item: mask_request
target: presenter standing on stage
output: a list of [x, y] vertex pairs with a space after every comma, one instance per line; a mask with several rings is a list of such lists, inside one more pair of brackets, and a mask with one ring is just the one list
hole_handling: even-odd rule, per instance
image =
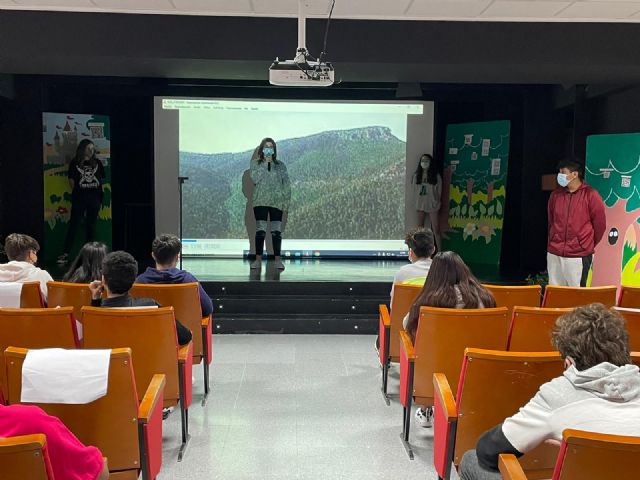
[[271, 223], [271, 234], [276, 268], [281, 270], [285, 268], [281, 260], [282, 228], [283, 213], [288, 211], [291, 195], [290, 182], [285, 164], [277, 158], [277, 149], [275, 141], [270, 138], [264, 138], [251, 159], [250, 175], [255, 187], [253, 195], [253, 207], [256, 223], [255, 246], [256, 259], [251, 265], [251, 269], [260, 269], [261, 267], [268, 219]]
[[68, 263], [68, 256], [71, 251], [77, 230], [83, 218], [84, 219], [86, 232], [84, 242], [94, 241], [96, 236], [96, 224], [103, 199], [103, 183], [105, 176], [105, 168], [101, 161], [97, 158], [95, 144], [87, 139], [83, 139], [77, 147], [76, 153], [68, 168], [68, 180], [72, 191], [71, 198], [71, 214], [62, 254], [58, 258], [58, 263], [63, 264]]
[[428, 215], [432, 231], [434, 235], [437, 248], [441, 250], [441, 242], [438, 219], [441, 206], [442, 184], [442, 178], [437, 172], [437, 167], [431, 154], [423, 154], [421, 157], [415, 173], [413, 177], [413, 184], [416, 188], [416, 207], [418, 220], [417, 225], [419, 228], [424, 227]]
[[549, 227], [548, 232], [547, 265], [550, 285], [569, 286], [586, 286], [595, 247], [603, 237], [606, 227], [604, 203], [597, 191], [585, 183], [581, 178], [581, 165], [573, 160], [564, 160], [558, 165], [559, 172], [557, 176], [559, 187], [552, 193], [548, 203], [548, 217]]

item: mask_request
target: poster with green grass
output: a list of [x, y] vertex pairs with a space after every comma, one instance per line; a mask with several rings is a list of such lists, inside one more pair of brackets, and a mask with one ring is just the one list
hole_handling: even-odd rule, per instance
[[497, 265], [500, 259], [506, 192], [506, 183], [509, 151], [510, 125], [509, 120], [447, 125], [443, 183], [443, 204], [441, 214], [442, 221], [443, 249], [452, 250], [460, 254], [467, 263]]
[[604, 200], [606, 217], [606, 230], [603, 238], [596, 246], [588, 284], [592, 286], [619, 285], [640, 286], [640, 249], [638, 245], [640, 238], [640, 133], [594, 135], [587, 138], [585, 181], [595, 188]]
[[[105, 177], [101, 180], [102, 194], [102, 202], [99, 208], [95, 225], [95, 238], [90, 240], [101, 241], [111, 248], [112, 226], [111, 174], [110, 147], [110, 126], [109, 117], [103, 115], [56, 113], [44, 112], [43, 117], [44, 218], [45, 264], [52, 265], [61, 254], [67, 253], [71, 259], [76, 255], [81, 246], [87, 241], [86, 212], [75, 231], [70, 236], [69, 241], [71, 245], [70, 251], [66, 252], [64, 246], [69, 230], [69, 224], [73, 207], [71, 189], [68, 174], [70, 164], [76, 154], [77, 147], [84, 139], [93, 143], [97, 160], [103, 165]], [[95, 181], [91, 176], [96, 172], [90, 169], [84, 169], [80, 174], [80, 183]]]

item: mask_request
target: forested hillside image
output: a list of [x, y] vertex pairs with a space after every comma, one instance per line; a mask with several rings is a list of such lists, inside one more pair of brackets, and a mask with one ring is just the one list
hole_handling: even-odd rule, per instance
[[[326, 131], [300, 138], [276, 139], [279, 159], [286, 164], [291, 182], [292, 196], [288, 220], [285, 229], [287, 238], [306, 239], [398, 239], [403, 237], [404, 215], [405, 142], [394, 136], [388, 127], [371, 126], [363, 128]], [[180, 152], [180, 175], [190, 177], [184, 189], [184, 237], [189, 238], [246, 238], [245, 213], [250, 206], [253, 185], [248, 179], [252, 149], [248, 151], [212, 154]]]

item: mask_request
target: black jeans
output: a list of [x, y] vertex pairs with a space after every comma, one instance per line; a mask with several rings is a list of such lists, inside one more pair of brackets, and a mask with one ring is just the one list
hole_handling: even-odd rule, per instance
[[264, 249], [264, 243], [266, 236], [266, 224], [269, 219], [271, 222], [271, 233], [274, 252], [274, 256], [281, 256], [282, 233], [281, 235], [283, 211], [273, 207], [261, 206], [253, 207], [256, 223], [255, 246], [256, 251], [256, 255], [263, 255]]
[[96, 195], [79, 195], [72, 198], [71, 212], [69, 225], [64, 245], [64, 253], [70, 253], [78, 227], [83, 217], [85, 218], [86, 236], [85, 242], [89, 242], [95, 240], [96, 223], [98, 215], [102, 202], [100, 197]]

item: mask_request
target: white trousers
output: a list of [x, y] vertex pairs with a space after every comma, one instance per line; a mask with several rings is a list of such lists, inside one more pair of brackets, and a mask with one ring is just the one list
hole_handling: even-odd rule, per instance
[[549, 285], [567, 286], [576, 287], [585, 287], [592, 260], [592, 256], [572, 258], [561, 257], [547, 252], [547, 268], [549, 276]]

